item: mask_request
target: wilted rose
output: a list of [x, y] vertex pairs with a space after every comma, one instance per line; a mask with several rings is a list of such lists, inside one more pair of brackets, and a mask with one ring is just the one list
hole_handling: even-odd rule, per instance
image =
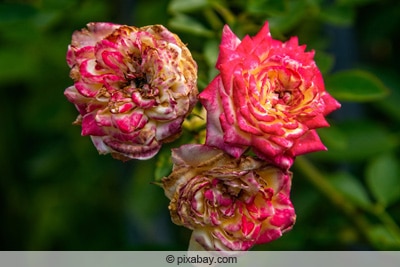
[[292, 174], [262, 160], [250, 157], [235, 158], [218, 149], [203, 145], [188, 144], [172, 151], [172, 158], [174, 165], [172, 173], [162, 180], [166, 196], [171, 200], [169, 207], [173, 222], [193, 230], [191, 243], [195, 248], [198, 243], [205, 249], [223, 251], [236, 250], [247, 250], [257, 244], [269, 242], [278, 238], [285, 232], [291, 229], [295, 221], [296, 216], [289, 196], [290, 192]]
[[220, 148], [237, 158], [250, 146], [259, 157], [286, 168], [290, 167], [295, 156], [315, 151], [326, 149], [320, 140], [315, 130], [316, 128], [329, 126], [324, 117], [334, 110], [340, 107], [339, 103], [326, 92], [322, 76], [313, 59], [314, 52], [305, 52], [305, 46], [299, 46], [297, 38], [293, 37], [285, 43], [271, 38], [267, 22], [257, 35], [252, 38], [247, 35], [241, 42], [228, 26], [224, 26], [218, 59], [216, 66], [220, 73], [198, 97], [207, 110], [207, 139], [206, 144]]
[[80, 114], [75, 123], [82, 125], [82, 135], [89, 135], [97, 149], [101, 154], [111, 153], [116, 158], [126, 160], [131, 158], [146, 159], [155, 155], [159, 150], [163, 142], [168, 142], [177, 138], [181, 132], [181, 125], [184, 119], [190, 112], [197, 100], [197, 66], [188, 49], [176, 35], [167, 30], [164, 26], [158, 25], [147, 26], [139, 28], [135, 27], [108, 23], [89, 23], [85, 29], [74, 32], [67, 54], [67, 62], [71, 69], [70, 75], [75, 84], [65, 90], [65, 95], [70, 102], [74, 103]]

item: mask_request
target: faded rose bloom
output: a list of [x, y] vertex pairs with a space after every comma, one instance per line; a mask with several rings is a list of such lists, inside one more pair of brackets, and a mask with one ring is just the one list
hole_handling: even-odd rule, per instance
[[323, 78], [313, 59], [314, 52], [305, 52], [305, 46], [299, 46], [296, 36], [285, 42], [272, 39], [266, 22], [260, 32], [252, 38], [247, 35], [241, 42], [228, 26], [224, 26], [218, 59], [216, 66], [220, 73], [198, 97], [207, 110], [207, 145], [215, 146], [236, 157], [240, 156], [250, 146], [259, 157], [285, 168], [289, 168], [293, 162], [295, 156], [315, 151], [326, 149], [314, 129], [329, 126], [324, 117], [341, 105], [325, 91]]
[[74, 32], [67, 54], [67, 62], [71, 69], [70, 76], [74, 81], [74, 85], [66, 89], [64, 94], [70, 102], [74, 103], [80, 114], [75, 123], [82, 125], [82, 135], [89, 135], [100, 154], [110, 153], [115, 157], [122, 160], [134, 158], [139, 159], [149, 159], [159, 151], [162, 143], [172, 141], [180, 135], [182, 122], [190, 112], [197, 100], [197, 66], [188, 49], [176, 35], [167, 30], [164, 26], [158, 25], [147, 26], [139, 28], [108, 23], [89, 23], [85, 29]]
[[255, 245], [269, 242], [278, 238], [285, 232], [291, 229], [295, 221], [296, 215], [289, 196], [290, 192], [292, 174], [264, 161], [250, 157], [235, 158], [216, 148], [203, 145], [188, 144], [172, 151], [172, 158], [174, 165], [172, 173], [162, 180], [166, 196], [171, 200], [169, 208], [173, 222], [193, 230], [191, 242], [191, 246], [197, 250], [196, 244], [201, 245], [205, 250], [228, 251], [248, 250]]

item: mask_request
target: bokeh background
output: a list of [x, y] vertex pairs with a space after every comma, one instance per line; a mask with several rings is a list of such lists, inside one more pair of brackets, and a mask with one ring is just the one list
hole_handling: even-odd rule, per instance
[[277, 241], [253, 248], [257, 250], [398, 250], [400, 246], [400, 122], [400, 2], [395, 0], [247, 0], [170, 0], [16, 0], [0, 2], [0, 111], [1, 117], [0, 148], [0, 245], [2, 250], [186, 250], [191, 231], [171, 223], [163, 190], [151, 182], [168, 173], [169, 148], [178, 146], [180, 141], [165, 146], [159, 157], [146, 161], [119, 162], [108, 155], [100, 157], [88, 137], [80, 137], [80, 127], [71, 124], [77, 115], [75, 108], [63, 95], [64, 89], [73, 84], [65, 60], [65, 54], [73, 32], [93, 21], [104, 21], [139, 26], [163, 24], [179, 35], [188, 46], [199, 65], [199, 90], [203, 89], [216, 73], [213, 67], [216, 59], [222, 26], [227, 23], [238, 36], [255, 35], [265, 20], [269, 20], [273, 38], [286, 40], [291, 36], [298, 36], [300, 44], [307, 44], [307, 50], [315, 49], [317, 63], [326, 78], [327, 90], [342, 102], [343, 108], [328, 117], [332, 127], [320, 131], [321, 138], [330, 150], [299, 158], [292, 170], [294, 174], [292, 197], [297, 213], [297, 222], [294, 228]]

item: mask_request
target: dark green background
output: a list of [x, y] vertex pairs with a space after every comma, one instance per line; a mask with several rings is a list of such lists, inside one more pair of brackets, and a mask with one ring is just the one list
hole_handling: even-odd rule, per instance
[[[162, 166], [154, 174], [157, 160], [120, 162], [108, 155], [100, 157], [88, 137], [80, 137], [80, 127], [71, 124], [78, 113], [63, 95], [64, 89], [72, 84], [64, 57], [72, 34], [90, 21], [105, 21], [140, 26], [152, 24], [164, 24], [179, 35], [191, 50], [199, 66], [199, 89], [203, 89], [215, 73], [213, 69], [223, 24], [228, 23], [240, 37], [247, 33], [254, 36], [266, 19], [270, 20], [273, 37], [284, 41], [292, 35], [299, 35], [299, 43], [317, 51], [317, 62], [327, 79], [327, 89], [342, 102], [343, 108], [329, 116], [332, 127], [319, 132], [329, 151], [316, 153], [307, 157], [325, 178], [346, 200], [357, 208], [355, 213], [349, 216], [308, 180], [302, 166], [295, 165], [292, 195], [297, 214], [297, 222], [293, 230], [275, 242], [254, 248], [269, 250], [344, 250], [399, 249], [400, 245], [386, 225], [400, 223], [399, 135], [400, 131], [400, 55], [400, 4], [396, 1], [351, 0], [333, 1], [314, 0], [292, 1], [251, 0], [247, 1], [183, 1], [149, 0], [143, 1], [57, 0], [27, 1], [0, 1], [0, 110], [1, 118], [0, 145], [0, 244], [2, 250], [183, 250], [187, 248], [190, 231], [174, 225], [170, 220], [167, 207], [168, 201], [160, 187], [150, 183], [161, 173], [167, 174]], [[351, 216], [363, 216], [369, 223], [367, 231], [361, 232]], [[169, 148], [179, 145], [173, 142], [160, 153], [168, 158]], [[347, 76], [334, 76], [340, 70], [351, 70]], [[355, 69], [364, 71], [359, 81], [354, 73]], [[381, 210], [390, 218], [384, 219]]]

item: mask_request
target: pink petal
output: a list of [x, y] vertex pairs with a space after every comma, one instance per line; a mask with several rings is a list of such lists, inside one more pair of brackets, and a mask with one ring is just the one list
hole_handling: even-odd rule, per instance
[[270, 242], [277, 239], [282, 236], [282, 231], [281, 231], [278, 229], [269, 229], [265, 231], [264, 231], [259, 237], [256, 242], [256, 244], [262, 244]]
[[275, 215], [270, 219], [270, 223], [275, 226], [280, 228], [282, 230], [292, 226], [294, 224], [295, 218], [295, 214], [293, 209], [292, 208], [289, 208], [285, 209], [275, 209]]
[[321, 141], [316, 131], [314, 130], [310, 130], [296, 141], [293, 146], [290, 150], [289, 155], [296, 156], [308, 153], [313, 152], [324, 150], [328, 150], [327, 149]]
[[325, 104], [324, 116], [325, 115], [326, 115], [341, 107], [341, 104], [335, 99], [327, 93], [324, 93], [322, 97]]
[[216, 64], [217, 67], [227, 61], [229, 61], [235, 58], [236, 57], [235, 53], [232, 53], [240, 43], [241, 42], [239, 38], [235, 35], [229, 27], [228, 25], [225, 25], [222, 32], [221, 42], [220, 49], [219, 57], [218, 58]]
[[96, 86], [92, 84], [92, 85], [87, 84], [81, 81], [79, 81], [75, 83], [75, 87], [80, 94], [86, 97], [95, 97], [98, 92], [98, 88], [96, 88]]
[[72, 42], [70, 43], [74, 46], [78, 47], [93, 46], [99, 41], [105, 37], [110, 34], [116, 29], [120, 27], [121, 25], [111, 23], [97, 22], [96, 23], [92, 22], [87, 24], [87, 30], [85, 29], [81, 31], [75, 31], [72, 37]]
[[150, 144], [146, 145], [140, 144], [131, 144], [124, 142], [120, 142], [119, 140], [115, 139], [110, 139], [106, 138], [102, 141], [114, 151], [128, 158], [144, 160], [149, 159], [153, 157], [157, 154], [161, 147], [161, 143], [160, 145], [156, 140], [153, 140]]
[[117, 127], [121, 130], [122, 133], [130, 133], [134, 131], [142, 129], [146, 124], [147, 122], [147, 118], [140, 112], [132, 112], [129, 114], [116, 114], [112, 116], [112, 118]]
[[106, 134], [103, 128], [99, 126], [97, 122], [96, 123], [95, 115], [92, 113], [90, 113], [83, 116], [82, 121], [82, 130], [81, 134], [84, 136], [90, 135], [95, 136], [102, 136]]

